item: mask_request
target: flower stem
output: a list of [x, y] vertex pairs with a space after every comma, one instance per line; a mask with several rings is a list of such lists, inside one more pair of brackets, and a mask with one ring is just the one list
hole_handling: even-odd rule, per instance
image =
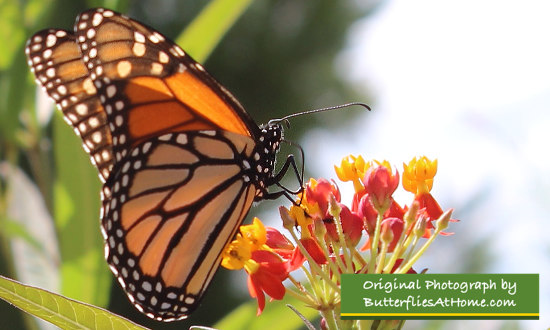
[[316, 304], [315, 303], [308, 294], [305, 294], [301, 292], [299, 293], [294, 291], [294, 290], [287, 288], [286, 289], [286, 293], [301, 301], [310, 306], [314, 306]]
[[375, 269], [378, 249], [378, 245], [380, 233], [381, 224], [383, 216], [383, 213], [379, 213], [377, 217], [377, 221], [376, 223], [374, 237], [371, 243], [371, 259], [369, 263], [368, 273], [373, 273]]
[[337, 320], [336, 320], [332, 311], [332, 310], [324, 310], [320, 311], [320, 312], [322, 316], [325, 320], [327, 327], [327, 329], [334, 330], [339, 329], [338, 325], [337, 324]]
[[297, 244], [299, 247], [301, 251], [308, 261], [309, 264], [311, 269], [324, 280], [330, 285], [331, 285], [334, 290], [339, 290], [339, 288], [328, 276], [320, 267], [314, 260], [304, 246], [293, 231], [290, 231], [291, 234], [294, 240]]
[[435, 239], [439, 233], [437, 229], [430, 237], [422, 247], [414, 254], [406, 264], [398, 268], [400, 269], [394, 273], [406, 273], [427, 249], [432, 243]]

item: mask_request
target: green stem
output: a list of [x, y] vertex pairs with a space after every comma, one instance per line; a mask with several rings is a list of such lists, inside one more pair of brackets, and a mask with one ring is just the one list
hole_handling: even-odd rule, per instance
[[330, 310], [324, 310], [320, 311], [320, 312], [322, 316], [325, 320], [326, 321], [327, 329], [332, 330], [340, 329], [338, 328], [337, 322], [332, 311]]
[[369, 263], [368, 273], [373, 273], [375, 269], [376, 262], [378, 249], [378, 244], [380, 233], [381, 222], [383, 217], [383, 213], [379, 213], [377, 217], [377, 223], [376, 221], [375, 231], [373, 239], [371, 243], [371, 259]]
[[396, 273], [406, 273], [427, 249], [432, 243], [435, 239], [438, 234], [439, 234], [440, 230], [436, 230], [426, 242], [414, 255], [406, 264], [400, 267]]
[[389, 244], [385, 242], [383, 242], [381, 252], [379, 253], [380, 257], [380, 259], [377, 265], [375, 272], [377, 274], [381, 273], [384, 266], [385, 260], [386, 255]]
[[302, 292], [299, 293], [294, 291], [294, 290], [286, 288], [286, 293], [303, 302], [307, 305], [311, 306], [315, 306], [315, 302], [310, 298], [309, 294], [305, 294]]
[[314, 260], [293, 231], [290, 232], [293, 238], [308, 261], [311, 269], [328, 283], [331, 285], [334, 290], [339, 290], [339, 288], [328, 276], [320, 267]]

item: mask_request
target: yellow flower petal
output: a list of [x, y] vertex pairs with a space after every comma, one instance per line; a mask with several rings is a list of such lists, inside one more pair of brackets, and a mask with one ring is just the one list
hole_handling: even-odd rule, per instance
[[225, 268], [232, 270], [235, 270], [243, 268], [245, 264], [251, 257], [252, 252], [251, 247], [251, 243], [246, 239], [239, 234], [238, 233], [236, 240], [232, 241], [229, 245], [228, 244], [222, 254], [222, 260], [221, 265]]
[[243, 225], [240, 227], [240, 231], [243, 237], [249, 241], [252, 246], [251, 247], [252, 251], [258, 250], [265, 244], [267, 239], [265, 226], [263, 224], [257, 217], [255, 217], [252, 224], [248, 225]]
[[433, 179], [437, 171], [437, 159], [431, 161], [426, 156], [422, 156], [420, 159], [414, 158], [407, 164], [403, 164], [404, 168], [402, 179], [404, 189], [415, 194], [421, 194], [430, 192], [433, 185]]

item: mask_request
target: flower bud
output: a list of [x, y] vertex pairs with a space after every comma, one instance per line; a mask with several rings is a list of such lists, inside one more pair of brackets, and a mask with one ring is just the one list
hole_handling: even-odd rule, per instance
[[417, 221], [414, 228], [414, 233], [417, 237], [421, 237], [424, 236], [427, 224], [427, 218], [423, 216], [420, 216]]
[[399, 175], [397, 171], [391, 174], [391, 170], [384, 166], [377, 166], [368, 170], [364, 180], [365, 188], [370, 197], [374, 207], [381, 213], [385, 212], [390, 205], [392, 200], [392, 193], [396, 190], [399, 183]]
[[436, 222], [436, 229], [437, 231], [441, 231], [445, 230], [448, 226], [449, 221], [450, 221], [453, 210], [454, 209], [450, 209], [446, 211], [441, 215], [441, 216]]
[[291, 216], [289, 210], [285, 207], [280, 205], [279, 209], [280, 215], [283, 222], [283, 227], [288, 230], [292, 230], [296, 224], [296, 220]]

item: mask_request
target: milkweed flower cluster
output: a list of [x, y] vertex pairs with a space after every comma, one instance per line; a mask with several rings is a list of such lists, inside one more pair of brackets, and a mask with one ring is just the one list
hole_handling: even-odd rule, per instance
[[[438, 235], [451, 235], [445, 231], [451, 218], [452, 209], [444, 212], [430, 192], [437, 169], [437, 162], [424, 157], [412, 159], [408, 164], [404, 164], [401, 179], [403, 189], [415, 195], [410, 205], [402, 206], [392, 197], [400, 182], [399, 172], [386, 161], [366, 161], [360, 156], [349, 156], [344, 158], [339, 166], [335, 166], [336, 175], [341, 182], [352, 182], [355, 191], [351, 204], [343, 204], [337, 182], [322, 179], [312, 179], [307, 183], [299, 200], [289, 208], [283, 207], [279, 209], [286, 235], [271, 227], [266, 227], [256, 217], [251, 225], [242, 225], [235, 240], [225, 248], [221, 265], [232, 270], [244, 269], [248, 275], [248, 287], [250, 295], [258, 301], [257, 315], [260, 315], [265, 307], [265, 294], [278, 301], [288, 294], [302, 301], [308, 306], [318, 310], [322, 317], [321, 327], [332, 329], [355, 327], [361, 328], [370, 327], [369, 321], [348, 321], [339, 319], [340, 289], [340, 278], [342, 273], [417, 273], [412, 267]], [[310, 284], [305, 285], [294, 276], [299, 269]], [[382, 322], [386, 328], [392, 328], [396, 321], [387, 320]], [[294, 287], [282, 285], [288, 279]]]

